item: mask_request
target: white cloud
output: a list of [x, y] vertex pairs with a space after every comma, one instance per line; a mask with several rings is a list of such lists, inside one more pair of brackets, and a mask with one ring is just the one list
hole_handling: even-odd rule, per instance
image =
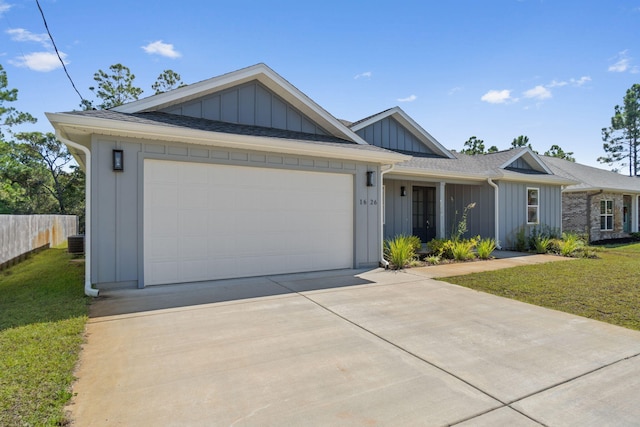
[[48, 35], [46, 33], [36, 34], [22, 28], [14, 28], [6, 30], [6, 33], [10, 35], [10, 36], [13, 41], [24, 42], [35, 42], [39, 43], [48, 48], [50, 46], [49, 41]]
[[491, 90], [485, 94], [481, 98], [481, 100], [492, 104], [497, 104], [506, 103], [510, 101], [515, 101], [515, 99], [511, 98], [511, 90]]
[[[47, 52], [35, 52], [33, 53], [27, 54], [22, 57], [15, 60], [8, 60], [13, 65], [19, 67], [25, 67], [34, 71], [45, 72], [52, 71], [63, 66], [55, 53]], [[60, 51], [60, 55], [66, 65], [69, 62], [64, 61], [67, 55]]]
[[455, 87], [451, 89], [450, 89], [448, 93], [448, 95], [452, 95], [458, 92], [463, 90], [463, 88], [461, 87]]
[[145, 46], [142, 46], [142, 48], [146, 53], [151, 54], [157, 54], [166, 57], [175, 59], [181, 56], [181, 53], [175, 50], [173, 44], [163, 43], [162, 39], [157, 41], [152, 42]]
[[589, 76], [584, 76], [579, 79], [577, 79], [571, 78], [570, 81], [571, 84], [579, 87], [592, 80], [591, 79]]
[[11, 9], [12, 5], [9, 4], [4, 2], [3, 0], [0, 0], [0, 16], [6, 12], [10, 9]]
[[366, 78], [368, 79], [372, 77], [372, 72], [370, 71], [366, 71], [368, 72], [365, 72], [358, 74], [354, 76], [354, 79]]
[[549, 84], [547, 86], [548, 88], [561, 87], [565, 86], [569, 83], [566, 81], [558, 81], [554, 80]]
[[412, 102], [416, 100], [417, 98], [417, 96], [413, 94], [405, 98], [398, 98], [397, 101], [400, 102]]
[[541, 85], [539, 85], [535, 87], [526, 91], [525, 91], [523, 95], [527, 98], [533, 98], [538, 100], [542, 100], [547, 99], [552, 97], [552, 95], [550, 91], [545, 87]]
[[613, 72], [625, 72], [636, 73], [640, 72], [640, 67], [632, 65], [631, 58], [628, 54], [628, 50], [623, 50], [617, 54], [615, 58], [617, 61], [613, 64], [608, 67], [608, 71]]

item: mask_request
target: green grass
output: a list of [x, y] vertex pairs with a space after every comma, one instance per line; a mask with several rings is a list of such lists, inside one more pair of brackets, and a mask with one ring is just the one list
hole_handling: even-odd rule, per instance
[[66, 249], [49, 249], [32, 256], [26, 261], [0, 273], [0, 426], [53, 426], [66, 424], [63, 407], [70, 400], [73, 372], [83, 340], [83, 332], [87, 318], [88, 300], [83, 293], [84, 263], [72, 260]]
[[600, 259], [579, 259], [570, 261], [541, 264], [439, 279], [445, 281], [481, 291], [610, 323], [632, 329], [640, 330], [640, 250], [640, 244], [608, 246], [597, 253]]

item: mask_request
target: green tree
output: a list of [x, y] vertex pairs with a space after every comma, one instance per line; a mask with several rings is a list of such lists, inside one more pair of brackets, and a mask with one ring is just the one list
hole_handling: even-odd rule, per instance
[[638, 155], [640, 148], [640, 84], [634, 84], [626, 93], [624, 97], [622, 106], [618, 105], [614, 106], [614, 114], [611, 119], [611, 126], [602, 129], [603, 150], [607, 154], [598, 158], [598, 162], [608, 164], [612, 166], [616, 164], [629, 165], [629, 176], [638, 176], [640, 171], [640, 167]]
[[17, 88], [7, 89], [8, 85], [8, 77], [2, 65], [0, 63], [0, 141], [4, 139], [3, 129], [22, 123], [35, 123], [36, 119], [27, 113], [17, 111], [15, 107], [8, 106], [5, 104], [17, 101], [18, 93]]
[[479, 139], [475, 136], [471, 136], [464, 144], [464, 148], [460, 151], [462, 153], [470, 155], [484, 154], [486, 153], [483, 139]]
[[[110, 74], [102, 70], [98, 70], [94, 75], [94, 80], [98, 83], [97, 87], [91, 87], [89, 88], [102, 102], [96, 106], [100, 109], [109, 109], [124, 104], [124, 103], [137, 100], [143, 92], [141, 88], [134, 86], [135, 75], [131, 73], [130, 68], [118, 63], [110, 66], [109, 69]], [[93, 109], [93, 102], [84, 100], [80, 105], [85, 109]]]
[[511, 148], [528, 147], [532, 149], [532, 147], [527, 136], [521, 135], [511, 141]]
[[545, 156], [555, 157], [567, 160], [573, 162], [575, 162], [575, 158], [573, 156], [574, 152], [564, 152], [562, 148], [555, 144], [551, 146], [549, 150], [544, 153]]
[[488, 148], [487, 153], [495, 153], [499, 151], [498, 147], [494, 145]]
[[53, 133], [23, 132], [16, 135], [17, 140], [21, 143], [15, 145], [20, 154], [23, 164], [30, 165], [34, 169], [41, 169], [46, 171], [46, 178], [42, 180], [40, 188], [54, 199], [57, 205], [55, 209], [55, 213], [67, 214], [77, 211], [78, 195], [82, 193], [82, 188], [76, 188], [84, 184], [84, 175], [78, 167], [72, 164], [73, 158], [65, 146], [57, 139]]
[[162, 93], [166, 92], [179, 87], [185, 86], [181, 79], [180, 75], [172, 70], [164, 70], [157, 78], [155, 83], [151, 87], [154, 91], [156, 95]]

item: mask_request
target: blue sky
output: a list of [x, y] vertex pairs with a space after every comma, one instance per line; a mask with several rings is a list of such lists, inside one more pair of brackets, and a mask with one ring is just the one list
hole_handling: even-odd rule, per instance
[[[484, 140], [486, 145], [506, 149], [517, 135], [526, 135], [540, 154], [556, 143], [583, 163], [608, 169], [596, 161], [602, 152], [601, 128], [609, 125], [615, 104], [620, 104], [627, 89], [640, 81], [640, 0], [514, 0], [478, 1], [474, 0], [367, 2], [325, 0], [321, 2], [279, 1], [191, 1], [177, 2], [40, 0], [52, 34], [76, 85], [84, 97], [92, 98], [93, 73], [118, 62], [130, 67], [144, 96], [152, 95], [151, 85], [165, 68], [178, 72], [185, 83], [192, 83], [257, 63], [266, 63], [336, 117], [354, 121], [398, 104], [447, 148], [460, 150], [471, 135]], [[0, 0], [0, 62], [7, 72], [10, 87], [19, 88], [19, 100], [13, 105], [38, 117], [39, 123], [28, 130], [52, 131], [43, 113], [78, 109], [80, 99], [71, 86], [53, 52], [35, 0]]]

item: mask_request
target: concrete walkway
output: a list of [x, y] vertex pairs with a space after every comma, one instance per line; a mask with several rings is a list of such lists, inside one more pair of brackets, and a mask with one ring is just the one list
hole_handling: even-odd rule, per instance
[[94, 304], [74, 388], [76, 395], [69, 409], [76, 426], [208, 426], [359, 425], [568, 426], [638, 425], [640, 414], [640, 332], [550, 310], [440, 282], [415, 273], [378, 270], [368, 271], [344, 271], [267, 277], [105, 292]]

